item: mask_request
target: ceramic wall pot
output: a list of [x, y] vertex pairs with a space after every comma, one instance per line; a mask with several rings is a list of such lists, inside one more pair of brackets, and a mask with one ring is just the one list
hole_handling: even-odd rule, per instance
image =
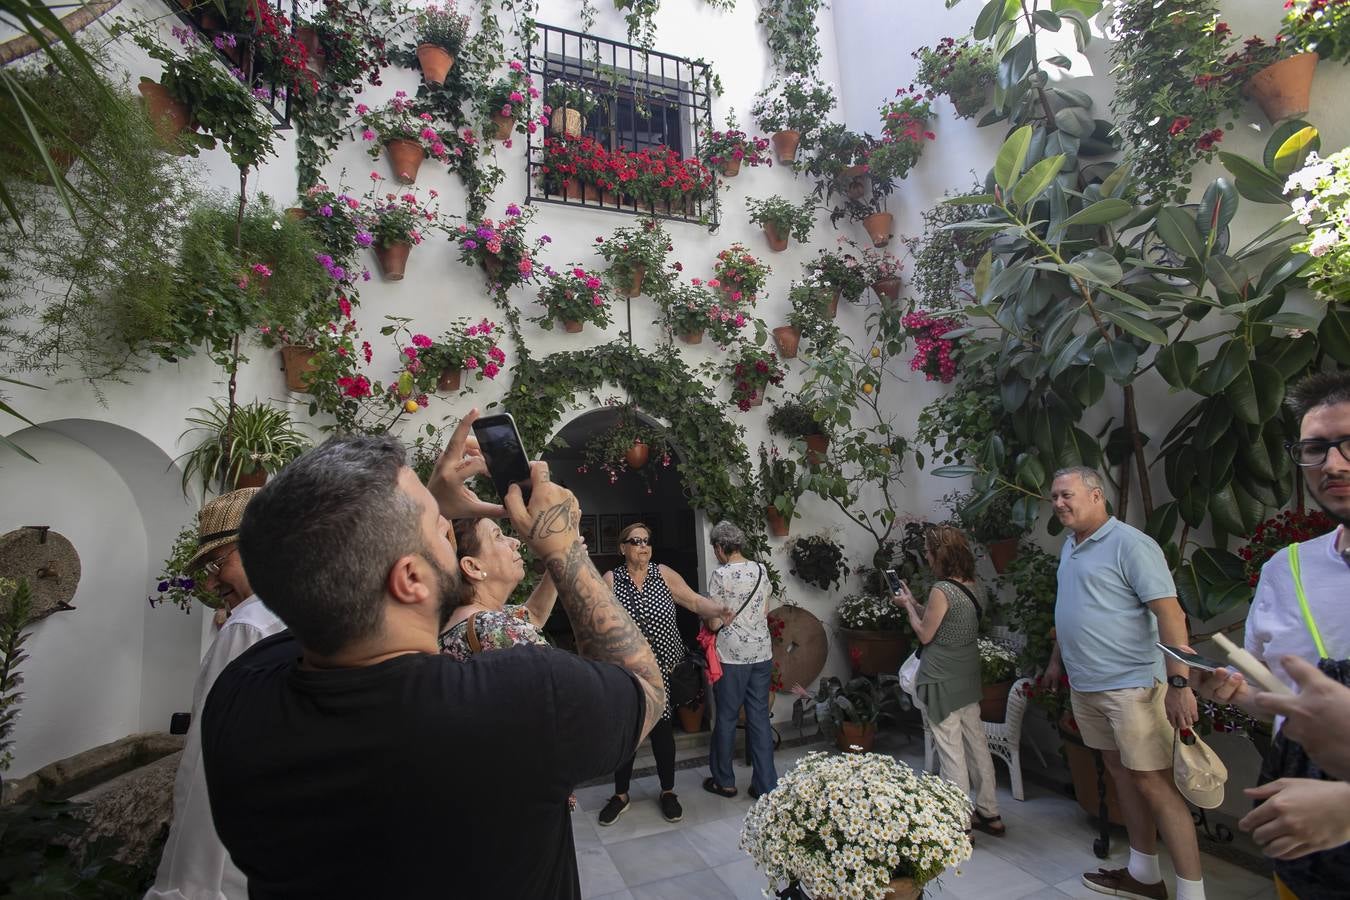
[[863, 225], [875, 247], [885, 247], [892, 238], [894, 215], [888, 212], [879, 212], [867, 216], [863, 221]]
[[1019, 546], [1018, 538], [1009, 538], [990, 542], [986, 545], [992, 563], [997, 574], [1005, 574], [1010, 563], [1017, 558]]
[[420, 143], [407, 139], [399, 138], [385, 142], [385, 148], [391, 170], [398, 181], [405, 184], [415, 184], [419, 169], [425, 157], [425, 152]]
[[316, 353], [313, 349], [301, 346], [288, 345], [281, 348], [282, 362], [288, 390], [305, 393], [309, 392], [309, 382], [311, 374], [316, 372], [318, 368], [314, 360]]
[[437, 388], [438, 392], [446, 393], [458, 391], [461, 385], [462, 370], [448, 368], [441, 371], [437, 383]]
[[765, 511], [768, 526], [771, 534], [776, 537], [787, 537], [790, 531], [790, 523], [779, 512], [776, 507], [771, 506], [767, 506]]
[[727, 178], [731, 178], [736, 177], [740, 170], [742, 161], [739, 159], [730, 158], [722, 160], [719, 164], [719, 169], [722, 175]]
[[770, 137], [777, 159], [780, 164], [792, 163], [795, 159], [801, 136], [800, 131], [788, 130], [775, 133]]
[[416, 51], [417, 57], [422, 70], [424, 81], [442, 86], [456, 59], [449, 52], [439, 45], [428, 43], [422, 43], [417, 46]]
[[1307, 113], [1310, 106], [1310, 95], [1314, 72], [1319, 58], [1316, 52], [1300, 54], [1284, 59], [1264, 68], [1249, 79], [1243, 89], [1243, 93], [1256, 101], [1272, 124]]
[[800, 341], [800, 332], [798, 328], [789, 325], [776, 327], [772, 331], [776, 343], [779, 349], [779, 355], [785, 359], [796, 358]]
[[404, 277], [407, 260], [412, 246], [405, 242], [397, 242], [386, 246], [375, 245], [374, 249], [384, 278], [389, 281], [401, 281]]
[[635, 469], [640, 469], [648, 462], [650, 451], [649, 447], [640, 440], [635, 440], [633, 444], [625, 453], [625, 460], [630, 468]]

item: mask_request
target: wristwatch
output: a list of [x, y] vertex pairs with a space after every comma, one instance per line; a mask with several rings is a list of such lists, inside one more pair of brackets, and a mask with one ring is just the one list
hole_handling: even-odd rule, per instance
[[1179, 675], [1170, 675], [1167, 679], [1169, 686], [1177, 688], [1185, 688], [1189, 686], [1189, 682], [1187, 677]]

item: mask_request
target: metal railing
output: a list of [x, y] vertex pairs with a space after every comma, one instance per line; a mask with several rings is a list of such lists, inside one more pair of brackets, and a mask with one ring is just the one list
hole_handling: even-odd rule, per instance
[[[669, 148], [684, 158], [701, 158], [699, 142], [711, 126], [712, 72], [707, 64], [549, 25], [535, 23], [536, 39], [528, 49], [527, 68], [546, 103], [551, 87], [561, 82], [590, 91], [599, 101], [595, 109], [581, 119], [580, 136], [593, 138], [609, 152]], [[551, 203], [622, 212], [701, 224], [714, 231], [718, 226], [717, 178], [713, 177], [709, 196], [686, 201], [681, 209], [658, 203], [653, 209], [617, 192], [602, 192], [590, 186], [563, 194], [560, 187], [546, 184], [544, 142], [549, 135], [567, 131], [567, 116], [556, 109], [549, 126], [529, 134], [526, 158], [529, 203]]]

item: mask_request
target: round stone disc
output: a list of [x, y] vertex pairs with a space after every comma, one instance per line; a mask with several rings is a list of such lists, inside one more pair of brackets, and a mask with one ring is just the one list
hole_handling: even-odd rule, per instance
[[75, 608], [69, 605], [76, 592], [81, 575], [81, 562], [77, 551], [68, 539], [53, 530], [33, 527], [22, 527], [0, 536], [0, 577], [13, 579], [26, 578], [30, 586], [33, 598], [33, 612], [30, 621], [37, 621], [57, 611]]
[[781, 693], [789, 693], [794, 684], [808, 686], [819, 677], [824, 668], [829, 648], [828, 636], [822, 622], [807, 610], [796, 606], [780, 606], [770, 612], [770, 616], [783, 621], [784, 626], [780, 634], [772, 639], [773, 660], [778, 666], [782, 684]]

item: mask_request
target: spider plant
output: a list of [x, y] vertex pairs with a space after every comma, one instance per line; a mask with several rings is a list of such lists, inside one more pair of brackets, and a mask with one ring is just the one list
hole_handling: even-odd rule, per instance
[[201, 434], [198, 444], [176, 459], [184, 461], [181, 486], [186, 496], [191, 480], [199, 479], [203, 492], [210, 491], [214, 482], [223, 492], [238, 487], [241, 477], [260, 474], [257, 484], [311, 447], [311, 440], [296, 428], [287, 411], [258, 402], [236, 406], [231, 419], [227, 406], [218, 399], [212, 399], [210, 408], [194, 408], [195, 416], [188, 416], [185, 421], [194, 426], [181, 433], [180, 440], [192, 433]]

